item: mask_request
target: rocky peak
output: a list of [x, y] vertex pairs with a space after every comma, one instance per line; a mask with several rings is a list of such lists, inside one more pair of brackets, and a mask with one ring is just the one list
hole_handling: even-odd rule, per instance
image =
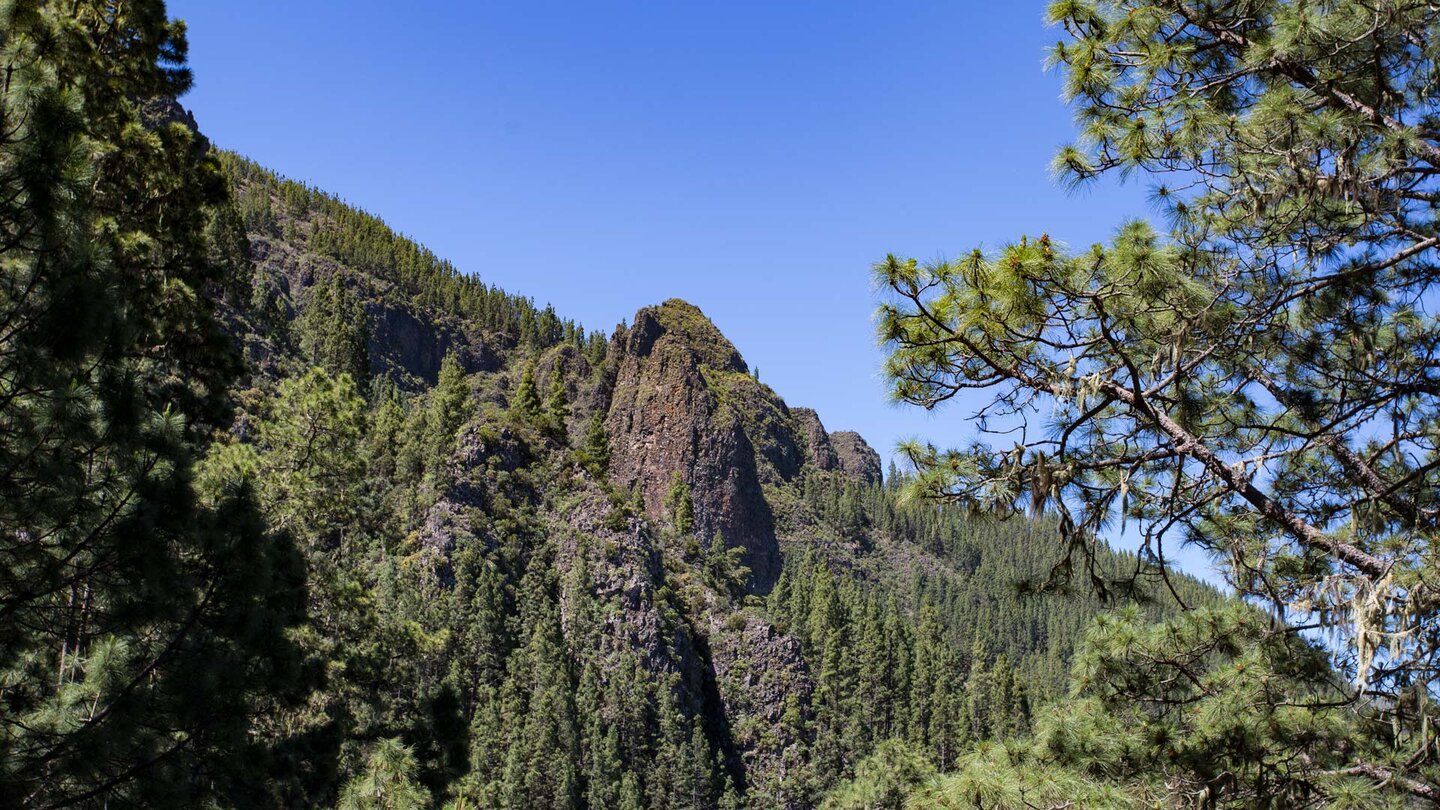
[[758, 589], [766, 591], [779, 572], [780, 555], [771, 508], [765, 497], [765, 487], [795, 480], [806, 467], [843, 472], [868, 483], [880, 482], [880, 457], [855, 433], [828, 434], [813, 409], [791, 409], [768, 387], [753, 378], [737, 350], [696, 306], [677, 299], [638, 311], [630, 328], [617, 330], [610, 350], [616, 361], [613, 388], [604, 409], [611, 447], [611, 476], [619, 486], [638, 489], [649, 515], [663, 520], [663, 504], [671, 481], [678, 472], [691, 488], [701, 538], [720, 532], [729, 545], [743, 547]]
[[140, 116], [147, 128], [156, 129], [172, 124], [181, 124], [197, 134], [201, 132], [192, 113], [173, 96], [159, 96], [140, 101]]
[[839, 462], [839, 468], [848, 475], [868, 484], [879, 484], [882, 480], [881, 460], [878, 454], [858, 433], [851, 431], [839, 431], [829, 435]]
[[649, 354], [656, 340], [663, 336], [667, 336], [694, 355], [697, 363], [719, 371], [748, 373], [748, 367], [734, 346], [699, 308], [681, 299], [672, 298], [657, 306], [642, 309], [636, 314], [629, 336], [629, 352], [641, 356]]
[[808, 408], [792, 408], [791, 412], [804, 440], [808, 455], [807, 459], [814, 467], [823, 471], [832, 471], [840, 468], [840, 463], [828, 433], [815, 410]]
[[882, 481], [881, 460], [879, 455], [857, 432], [847, 431], [827, 432], [815, 411], [807, 408], [792, 408], [791, 412], [806, 444], [808, 463], [822, 471], [839, 471], [866, 484], [877, 484]]
[[743, 547], [757, 587], [766, 591], [779, 572], [779, 553], [772, 514], [762, 492], [754, 447], [737, 410], [726, 403], [716, 375], [749, 376], [740, 354], [697, 307], [674, 299], [659, 306], [639, 310], [629, 331], [617, 332], [619, 361], [606, 421], [611, 447], [611, 477], [622, 487], [637, 488], [649, 514], [661, 519], [666, 492], [677, 471], [693, 492], [698, 532], [703, 538], [719, 531], [729, 545]]

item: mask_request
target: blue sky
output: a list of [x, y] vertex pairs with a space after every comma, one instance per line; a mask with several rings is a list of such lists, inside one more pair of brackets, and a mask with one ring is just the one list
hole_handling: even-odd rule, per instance
[[829, 429], [856, 429], [886, 457], [901, 438], [921, 436], [942, 444], [962, 443], [973, 435], [965, 402], [934, 415], [888, 404], [871, 319], [877, 300], [868, 267], [889, 252], [932, 259], [1044, 232], [1078, 247], [1107, 238], [1123, 219], [1148, 213], [1144, 185], [1103, 185], [1075, 194], [1053, 183], [1047, 162], [1074, 131], [1055, 74], [1044, 71], [1045, 48], [1061, 35], [1043, 23], [1043, 2], [792, 2], [409, 2], [289, 0], [170, 0], [171, 14], [188, 20], [196, 88], [184, 99], [211, 140], [363, 207], [488, 282], [548, 303], [591, 328], [609, 328], [642, 306], [677, 296], [701, 306], [787, 403], [815, 407]]

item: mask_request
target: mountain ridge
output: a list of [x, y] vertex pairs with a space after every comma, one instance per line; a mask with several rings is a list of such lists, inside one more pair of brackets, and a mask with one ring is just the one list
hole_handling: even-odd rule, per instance
[[[264, 438], [292, 416], [295, 385], [320, 377], [352, 376], [363, 394], [353, 484], [361, 502], [333, 518], [363, 540], [359, 556], [321, 534], [310, 540], [312, 566], [352, 583], [312, 595], [312, 609], [398, 632], [409, 660], [376, 681], [396, 696], [346, 697], [351, 726], [336, 751], [335, 774], [354, 773], [368, 740], [396, 733], [422, 753], [435, 747], [437, 722], [460, 730], [457, 761], [432, 751], [421, 772], [436, 797], [469, 796], [484, 806], [618, 806], [621, 794], [643, 797], [636, 806], [808, 807], [876, 743], [898, 735], [930, 751], [942, 765], [966, 741], [1025, 729], [1032, 704], [1056, 693], [1084, 621], [1102, 607], [1095, 600], [1017, 595], [1006, 580], [1042, 577], [1053, 562], [1027, 535], [1051, 530], [1043, 523], [1000, 524], [949, 508], [903, 506], [875, 451], [855, 432], [827, 430], [816, 411], [790, 405], [752, 375], [742, 355], [698, 306], [675, 298], [642, 309], [606, 335], [469, 276], [332, 195], [280, 178], [238, 155], [218, 153], [233, 187], [251, 275], [221, 300], [221, 315], [251, 364], [231, 442], [256, 445], [262, 458], [285, 450]], [[707, 786], [695, 804], [669, 798], [685, 769]], [[572, 770], [532, 783], [525, 764], [558, 758]], [[455, 716], [429, 720], [421, 709], [449, 694]], [[651, 774], [654, 762], [667, 757], [692, 763]], [[345, 607], [345, 587], [367, 594], [365, 604]], [[576, 731], [547, 726], [559, 716]], [[310, 515], [334, 508], [317, 500]]]

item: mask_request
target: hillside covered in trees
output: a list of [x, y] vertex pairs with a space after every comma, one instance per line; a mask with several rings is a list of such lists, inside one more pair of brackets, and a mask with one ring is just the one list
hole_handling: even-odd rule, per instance
[[[783, 402], [696, 305], [676, 298], [639, 307], [628, 321], [599, 330], [485, 281], [485, 268], [458, 268], [333, 194], [285, 178], [209, 142], [179, 101], [191, 84], [184, 27], [156, 0], [116, 3], [0, 3], [0, 725], [0, 807], [686, 808], [1418, 808], [1440, 804], [1437, 720], [1440, 327], [1433, 318], [1440, 141], [1434, 62], [1440, 12], [1411, 2], [1057, 2], [1050, 15], [1064, 34], [1054, 53], [1083, 130], [1056, 166], [1077, 184], [1107, 173], [1181, 178], [1156, 190], [1171, 230], [1128, 222], [1109, 243], [1074, 252], [1043, 235], [953, 261], [880, 260], [880, 332], [896, 400], [929, 410], [979, 390], [992, 417], [1049, 420], [1016, 444], [949, 451], [916, 441], [889, 468], [858, 433], [828, 430], [819, 411]], [[1165, 569], [1166, 541], [1195, 544], [1221, 565], [1232, 596]], [[1133, 520], [1139, 553], [1115, 553], [1101, 538]]]
[[[526, 298], [486, 285], [336, 198], [213, 148], [175, 100], [188, 86], [183, 31], [156, 1], [118, 6], [20, 3], [4, 6], [5, 116], [18, 127], [0, 146], [4, 236], [4, 576], [0, 608], [0, 805], [25, 807], [112, 806], [645, 808], [814, 807], [876, 747], [896, 739], [945, 768], [973, 743], [1026, 732], [1040, 706], [1058, 694], [1083, 626], [1101, 609], [1096, 599], [1023, 592], [1016, 583], [1046, 579], [1059, 559], [1032, 538], [1055, 530], [1049, 522], [1009, 523], [899, 496], [906, 481], [856, 434], [827, 431], [816, 412], [783, 403], [696, 306], [671, 299], [606, 332], [589, 331]], [[1133, 558], [1101, 552], [1105, 566], [1154, 574]], [[1179, 590], [1202, 602], [1212, 595], [1183, 579]]]
[[[342, 794], [368, 779], [399, 779], [430, 797], [509, 807], [810, 807], [880, 742], [900, 738], [946, 767], [971, 743], [1027, 732], [1034, 708], [1060, 693], [1077, 640], [1100, 606], [1096, 599], [1023, 593], [1021, 582], [1044, 580], [1058, 560], [1030, 536], [1055, 530], [1045, 523], [1008, 523], [899, 497], [906, 480], [854, 434], [826, 430], [815, 411], [790, 407], [751, 374], [740, 354], [696, 307], [676, 299], [642, 310], [607, 336], [459, 272], [373, 217], [234, 155], [221, 154], [253, 267], [222, 313], [250, 359], [236, 422], [207, 463], [253, 475], [263, 513], [298, 539], [312, 575], [313, 664], [332, 673], [291, 719], [318, 743], [293, 750], [294, 772], [273, 785], [283, 800]], [[414, 758], [398, 771], [371, 759], [382, 742]], [[1117, 576], [1135, 570], [1138, 560], [1107, 554]], [[1191, 600], [1212, 599], [1203, 587], [1179, 580]]]

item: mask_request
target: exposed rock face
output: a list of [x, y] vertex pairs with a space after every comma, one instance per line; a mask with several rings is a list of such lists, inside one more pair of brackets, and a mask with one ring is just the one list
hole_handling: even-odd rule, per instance
[[726, 406], [707, 381], [707, 375], [749, 374], [738, 353], [697, 308], [676, 300], [638, 312], [628, 333], [616, 333], [623, 344], [606, 424], [611, 446], [611, 477], [622, 488], [638, 487], [648, 514], [663, 518], [663, 502], [671, 480], [678, 471], [693, 492], [698, 531], [703, 538], [719, 530], [728, 545], [743, 547], [758, 590], [767, 591], [779, 572], [779, 554], [771, 511], [763, 496], [755, 460], [755, 450], [736, 410]]
[[747, 374], [709, 372], [706, 378], [724, 408], [735, 413], [756, 451], [756, 466], [763, 484], [772, 484], [794, 480], [800, 473], [805, 460], [805, 452], [790, 409], [771, 389]]
[[[780, 798], [780, 786], [787, 777], [786, 763], [798, 760], [797, 751], [805, 742], [795, 720], [810, 717], [814, 682], [797, 640], [749, 613], [735, 615], [725, 623], [715, 622], [709, 629], [711, 659], [725, 717], [730, 719], [734, 750], [743, 763], [751, 798], [764, 797], [756, 806], [788, 807]], [[736, 617], [744, 623], [735, 627]]]
[[346, 274], [348, 284], [363, 298], [369, 298], [365, 304], [370, 334], [368, 345], [372, 374], [392, 376], [405, 389], [415, 390], [436, 383], [441, 364], [447, 353], [454, 353], [467, 373], [499, 370], [501, 360], [481, 337], [449, 325], [434, 314], [388, 303], [374, 298], [367, 279], [326, 258], [302, 254], [286, 243], [261, 236], [251, 238], [251, 253], [258, 269], [269, 276], [286, 298], [287, 317], [295, 317], [304, 300], [306, 289], [336, 273]]
[[830, 438], [839, 460], [840, 469], [847, 474], [867, 484], [879, 484], [882, 480], [881, 460], [877, 452], [869, 446], [859, 434], [851, 431], [840, 431], [831, 434]]
[[780, 556], [772, 512], [763, 487], [795, 480], [808, 464], [819, 470], [840, 471], [868, 484], [881, 481], [880, 458], [855, 432], [828, 434], [813, 409], [790, 409], [775, 393], [752, 377], [739, 353], [699, 309], [675, 299], [637, 312], [631, 328], [617, 330], [611, 346], [614, 374], [608, 397], [606, 425], [611, 445], [611, 477], [623, 488], [638, 488], [650, 516], [663, 519], [663, 502], [677, 471], [691, 487], [700, 537], [720, 531], [729, 545], [743, 547], [756, 591], [766, 592], [779, 574]]
[[[639, 521], [619, 530], [606, 526], [604, 516], [611, 510], [602, 494], [586, 485], [581, 496], [557, 522], [567, 530], [556, 534], [562, 537], [555, 562], [562, 578], [570, 578], [584, 556], [591, 573], [590, 585], [599, 603], [607, 606], [603, 621], [604, 629], [598, 641], [609, 657], [625, 649], [638, 658], [642, 670], [652, 677], [679, 674], [695, 666], [696, 656], [687, 639], [677, 639], [668, 633], [656, 597], [656, 584], [662, 580], [660, 556], [648, 526]], [[569, 622], [576, 606], [565, 600], [561, 606], [564, 621]], [[576, 644], [582, 640], [570, 637], [567, 643]], [[577, 542], [582, 536], [590, 539], [588, 543]]]
[[792, 408], [791, 412], [795, 419], [799, 430], [806, 444], [809, 462], [815, 467], [823, 471], [832, 471], [840, 468], [840, 463], [830, 438], [816, 412], [808, 408]]
[[499, 361], [480, 338], [441, 325], [428, 313], [418, 314], [408, 309], [371, 301], [365, 306], [370, 322], [369, 350], [372, 374], [395, 372], [402, 382], [422, 382], [430, 386], [436, 382], [441, 364], [447, 353], [454, 353], [467, 373], [498, 370]]

